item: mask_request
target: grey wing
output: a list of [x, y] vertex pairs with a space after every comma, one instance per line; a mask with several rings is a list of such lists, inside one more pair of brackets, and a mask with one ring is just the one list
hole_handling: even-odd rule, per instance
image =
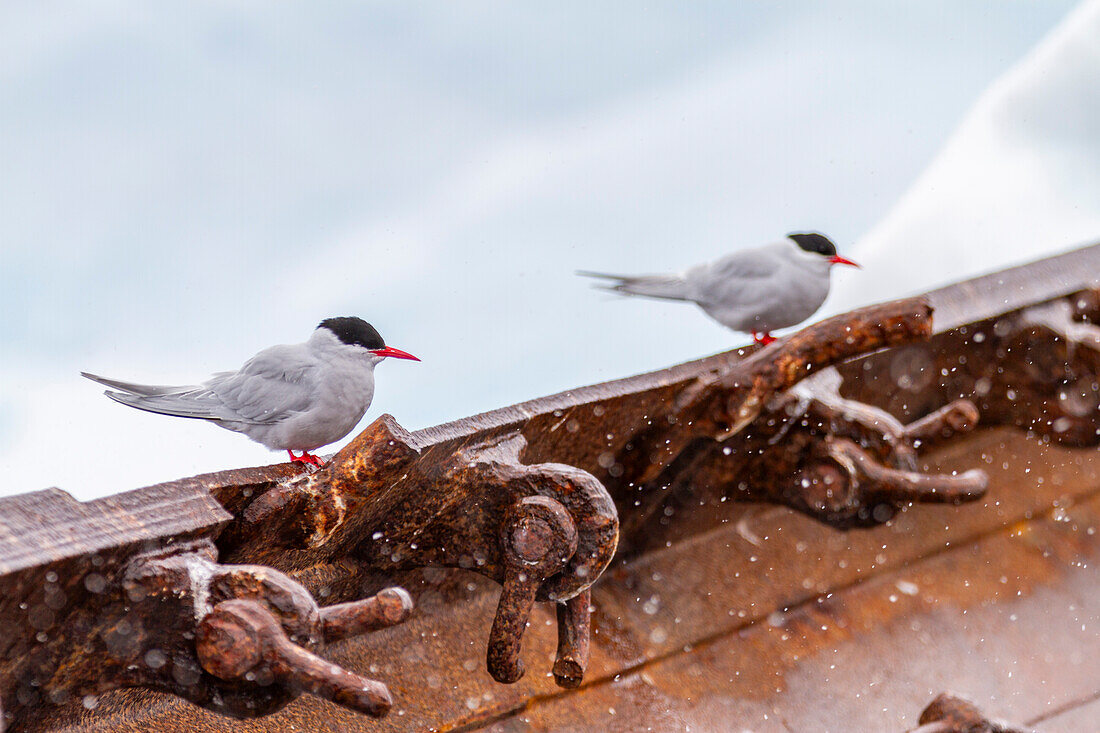
[[171, 387], [135, 384], [84, 373], [86, 377], [120, 391], [105, 391], [108, 397], [120, 403], [145, 411], [174, 416], [217, 421], [256, 424], [276, 423], [295, 413], [306, 411], [311, 403], [316, 363], [301, 347], [277, 346], [261, 352], [247, 362], [240, 371], [218, 373], [205, 383], [197, 386]]
[[110, 388], [134, 395], [145, 396], [151, 396], [173, 394], [178, 394], [196, 389], [196, 385], [178, 386], [150, 385], [121, 381], [81, 371], [82, 376]]
[[105, 395], [116, 402], [149, 412], [174, 416], [219, 421], [225, 419], [220, 411], [221, 403], [206, 388], [198, 387], [188, 391], [166, 394], [143, 395], [130, 392], [105, 391]]
[[217, 411], [219, 404], [207, 390], [199, 386], [167, 386], [132, 383], [100, 376], [81, 371], [82, 376], [101, 384], [113, 388], [104, 392], [109, 398], [119, 403], [149, 412], [191, 418], [216, 420], [221, 419]]
[[311, 407], [318, 368], [316, 361], [299, 346], [276, 346], [259, 353], [245, 364], [239, 372], [218, 374], [204, 385], [221, 406], [220, 419], [257, 424], [277, 423], [295, 414], [307, 411]]
[[752, 304], [775, 295], [774, 281], [781, 269], [782, 260], [769, 246], [735, 253], [711, 263], [693, 268], [685, 276], [692, 288], [693, 300], [702, 303], [731, 307], [741, 303]]

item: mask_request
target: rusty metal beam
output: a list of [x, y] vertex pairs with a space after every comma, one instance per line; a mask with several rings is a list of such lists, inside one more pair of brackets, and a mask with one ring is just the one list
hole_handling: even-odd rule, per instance
[[[647, 375], [576, 390], [410, 434], [387, 416], [376, 421], [318, 473], [281, 465], [197, 477], [82, 505], [55, 491], [0, 500], [0, 614], [20, 638], [0, 661], [0, 701], [16, 726], [113, 725], [119, 711], [143, 699], [140, 717], [161, 727], [218, 729], [220, 717], [132, 692], [99, 693], [120, 685], [148, 685], [234, 715], [272, 712], [303, 691], [375, 714], [385, 709], [385, 694], [360, 676], [385, 678], [395, 695], [397, 716], [372, 724], [303, 697], [252, 726], [314, 725], [322, 715], [348, 729], [444, 728], [490, 720], [561, 688], [587, 690], [590, 685], [753, 622], [808, 592], [844, 589], [854, 576], [920, 558], [958, 536], [958, 527], [999, 527], [1008, 514], [1042, 507], [1048, 487], [988, 502], [983, 493], [1006, 479], [983, 460], [975, 425], [1009, 424], [1083, 451], [1097, 443], [1097, 418], [1078, 409], [1074, 391], [1098, 373], [1095, 293], [1080, 291], [1100, 253], [1097, 246], [988, 278], [824, 321], [762, 350], [752, 346]], [[135, 654], [168, 647], [173, 664], [114, 667], [95, 649], [107, 639]], [[798, 539], [782, 574], [760, 585], [758, 562], [781, 536]], [[403, 602], [380, 616], [389, 584], [409, 587], [422, 609], [403, 625], [375, 630], [408, 610]], [[136, 568], [152, 567], [144, 612], [114, 601], [130, 592]], [[763, 503], [786, 505], [834, 527], [870, 527], [864, 535], [837, 535]], [[797, 560], [824, 540], [835, 542], [843, 567]], [[178, 567], [190, 567], [187, 577], [254, 579], [179, 587]], [[905, 512], [912, 501], [976, 502], [969, 511], [949, 506]], [[470, 652], [487, 638], [486, 668], [506, 688], [489, 681]], [[540, 659], [554, 677], [523, 676], [524, 660]], [[650, 597], [681, 588], [677, 601], [650, 605], [642, 588], [654, 584]], [[345, 667], [340, 672], [312, 666], [311, 648]], [[301, 597], [302, 614], [287, 614], [275, 597]], [[623, 520], [622, 557], [597, 584], [615, 554], [620, 514]], [[933, 520], [908, 542], [900, 539], [916, 517]], [[962, 462], [936, 467], [927, 456], [953, 453]], [[880, 560], [888, 544], [903, 546], [894, 560]], [[1028, 399], [998, 398], [1001, 386]], [[386, 663], [396, 648], [415, 655]], [[951, 531], [935, 525], [951, 512]], [[354, 631], [373, 633], [334, 644]], [[647, 576], [642, 569], [675, 559]], [[926, 302], [940, 309], [934, 326]]]

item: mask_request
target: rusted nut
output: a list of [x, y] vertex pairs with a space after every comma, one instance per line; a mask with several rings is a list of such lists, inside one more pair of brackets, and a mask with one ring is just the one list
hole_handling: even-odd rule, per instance
[[841, 526], [855, 524], [864, 526], [883, 523], [890, 520], [901, 506], [911, 503], [961, 503], [981, 499], [988, 487], [988, 476], [980, 470], [971, 470], [957, 475], [929, 474], [901, 470], [882, 465], [865, 450], [850, 440], [829, 436], [818, 447], [819, 457], [793, 473], [778, 497], [784, 502], [824, 521]]
[[330, 643], [399, 624], [409, 617], [414, 607], [412, 597], [401, 587], [390, 587], [367, 599], [321, 608], [324, 642]]
[[526, 563], [537, 563], [550, 551], [554, 538], [554, 532], [550, 525], [542, 518], [528, 516], [520, 519], [518, 524], [510, 531], [509, 544], [512, 551], [518, 559]]
[[265, 608], [255, 601], [235, 599], [219, 603], [199, 624], [196, 636], [196, 653], [202, 667], [211, 675], [230, 682], [274, 680], [297, 693], [308, 692], [359, 712], [376, 717], [384, 716], [392, 705], [392, 699], [385, 685], [350, 672], [315, 655], [291, 642], [281, 626]]
[[525, 667], [520, 657], [522, 637], [539, 588], [545, 580], [563, 569], [576, 550], [578, 539], [576, 527], [567, 510], [556, 500], [543, 496], [527, 496], [510, 508], [502, 525], [501, 538], [505, 569], [500, 599], [489, 637], [487, 652], [487, 669], [492, 677], [501, 683], [514, 683], [524, 675]]
[[239, 614], [233, 612], [233, 607], [222, 603], [205, 616], [198, 628], [196, 636], [196, 651], [201, 665], [211, 674], [223, 680], [239, 680], [261, 663], [262, 659], [261, 641], [255, 627], [242, 623]]
[[847, 512], [853, 505], [853, 494], [848, 476], [835, 463], [817, 462], [801, 469], [795, 475], [792, 488], [787, 492], [789, 498], [793, 498], [807, 510], [827, 515]]
[[588, 663], [590, 640], [591, 591], [587, 589], [564, 603], [557, 604], [558, 644], [556, 659], [553, 668], [553, 673], [557, 684], [563, 688], [572, 689], [580, 686]]

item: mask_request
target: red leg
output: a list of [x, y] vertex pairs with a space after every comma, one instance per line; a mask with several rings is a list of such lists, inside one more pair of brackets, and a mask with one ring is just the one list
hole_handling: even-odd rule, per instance
[[776, 338], [772, 336], [767, 332], [759, 333], [755, 330], [750, 332], [754, 342], [765, 346], [777, 340]]
[[310, 464], [320, 468], [325, 463], [318, 457], [308, 453], [308, 451], [303, 451], [301, 456], [295, 456], [292, 450], [288, 449], [287, 451], [290, 458], [290, 462], [300, 462]]

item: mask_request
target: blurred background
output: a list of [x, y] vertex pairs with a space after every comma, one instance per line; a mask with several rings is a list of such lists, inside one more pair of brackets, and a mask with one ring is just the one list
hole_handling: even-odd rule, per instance
[[268, 344], [301, 342], [323, 317], [358, 314], [423, 363], [387, 362], [378, 369], [376, 400], [361, 426], [387, 411], [412, 430], [576, 386], [655, 369], [745, 343], [687, 305], [616, 299], [593, 290], [573, 270], [671, 271], [807, 228], [827, 233], [865, 270], [838, 269], [826, 312], [905, 295], [1100, 238], [1100, 0], [976, 0], [889, 4], [847, 1], [726, 3], [282, 2], [96, 3], [9, 0], [0, 5], [0, 459], [5, 494], [58, 486], [84, 499], [202, 472], [286, 460], [247, 439], [203, 423], [149, 415], [111, 403], [79, 370], [153, 383], [191, 383], [239, 364]]

